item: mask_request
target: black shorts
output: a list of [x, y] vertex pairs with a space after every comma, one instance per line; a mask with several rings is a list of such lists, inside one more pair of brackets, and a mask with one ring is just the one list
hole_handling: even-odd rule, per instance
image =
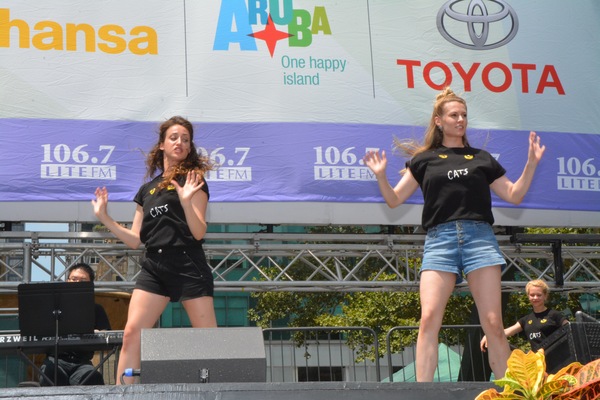
[[169, 297], [171, 302], [182, 301], [205, 296], [213, 297], [214, 291], [214, 280], [201, 245], [194, 247], [173, 247], [164, 249], [148, 250], [142, 263], [142, 269], [136, 280], [135, 288], [152, 293]]

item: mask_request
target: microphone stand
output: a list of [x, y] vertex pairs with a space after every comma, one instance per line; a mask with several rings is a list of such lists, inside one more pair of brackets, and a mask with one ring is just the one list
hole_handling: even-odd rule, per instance
[[57, 387], [58, 381], [58, 358], [59, 336], [59, 321], [62, 313], [59, 306], [58, 296], [55, 296], [55, 308], [53, 312], [55, 319], [55, 324], [54, 347], [54, 380], [53, 385]]

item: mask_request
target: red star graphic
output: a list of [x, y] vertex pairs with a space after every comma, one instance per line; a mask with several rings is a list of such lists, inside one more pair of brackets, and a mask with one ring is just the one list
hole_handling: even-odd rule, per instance
[[269, 50], [272, 59], [274, 53], [277, 41], [283, 39], [287, 38], [293, 35], [286, 32], [280, 31], [276, 29], [275, 25], [272, 20], [271, 16], [269, 15], [266, 27], [263, 31], [259, 31], [248, 35], [255, 38], [260, 39], [265, 41]]

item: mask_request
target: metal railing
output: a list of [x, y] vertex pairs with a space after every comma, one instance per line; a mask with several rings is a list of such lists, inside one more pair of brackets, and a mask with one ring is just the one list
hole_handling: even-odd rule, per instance
[[[415, 339], [418, 326], [398, 326], [390, 329], [385, 336], [385, 347], [381, 348], [374, 330], [366, 327], [301, 327], [269, 328], [263, 330], [267, 372], [266, 379], [270, 383], [322, 381], [367, 382], [415, 382], [415, 362], [416, 346]], [[487, 354], [480, 351], [479, 347], [482, 331], [480, 325], [442, 325], [439, 336], [438, 363], [434, 377], [435, 382], [489, 381], [493, 376], [487, 361]], [[577, 341], [569, 352], [570, 361], [581, 361], [585, 363], [600, 357], [600, 324], [596, 322], [580, 322], [570, 324], [579, 330], [569, 329], [569, 342]], [[36, 380], [23, 361], [0, 356], [0, 368], [5, 368], [4, 382], [0, 381], [0, 387], [8, 387], [9, 379], [6, 369], [11, 369], [11, 383], [16, 386], [14, 372], [18, 372], [23, 380]], [[107, 363], [103, 370], [106, 384], [115, 384], [115, 364]], [[400, 339], [404, 344], [399, 347], [395, 339]], [[547, 357], [554, 350], [548, 349]], [[558, 350], [564, 355], [565, 348]], [[382, 356], [372, 358], [376, 354]]]
[[358, 347], [365, 348], [373, 348], [374, 354], [379, 354], [377, 335], [372, 329], [363, 327], [292, 327], [288, 328], [270, 328], [262, 330], [265, 341], [267, 364], [267, 381], [274, 382], [325, 381], [372, 381], [379, 382], [381, 378], [381, 370], [379, 356], [370, 362], [359, 354], [360, 349], [353, 349], [347, 346], [344, 338], [353, 333], [362, 333], [366, 340]]
[[[491, 373], [486, 354], [481, 351], [479, 344], [483, 336], [483, 332], [480, 325], [442, 325], [439, 334], [438, 357], [438, 364], [434, 376], [434, 381], [454, 382], [459, 381], [489, 381]], [[414, 381], [416, 376], [415, 362], [416, 342], [404, 347], [401, 351], [395, 352], [392, 348], [392, 339], [396, 336], [408, 336], [414, 338], [419, 327], [411, 326], [398, 326], [389, 330], [386, 336], [386, 350], [388, 369], [388, 377], [389, 382], [400, 381]], [[403, 367], [396, 371], [394, 365], [399, 365]], [[393, 361], [394, 356], [398, 356], [398, 361]]]
[[[376, 332], [370, 328], [360, 327], [296, 327], [263, 329], [267, 359], [267, 380], [273, 382], [295, 382], [309, 380], [327, 380], [387, 382], [398, 382], [415, 381], [415, 364], [416, 344], [415, 340], [418, 326], [398, 326], [389, 330], [385, 336], [385, 347], [381, 353]], [[439, 360], [434, 377], [434, 381], [454, 382], [459, 381], [489, 381], [491, 373], [486, 354], [480, 351], [479, 344], [483, 334], [480, 325], [443, 325], [440, 331], [438, 352]], [[394, 343], [394, 338], [406, 344], [401, 347]], [[353, 335], [352, 345], [348, 345], [348, 337]], [[376, 354], [385, 354], [383, 357], [372, 357]]]
[[[371, 328], [361, 327], [288, 327], [263, 329], [266, 360], [267, 382], [349, 381], [354, 382], [411, 381], [411, 376], [393, 376], [393, 371], [405, 369], [409, 370], [414, 360], [415, 349], [414, 342], [398, 350], [392, 350], [388, 340], [384, 352], [388, 357], [374, 357], [375, 354], [381, 354], [377, 334]], [[0, 359], [0, 366], [5, 366], [4, 376], [0, 375], [5, 381], [0, 383], [0, 387], [15, 386], [21, 381], [36, 381], [40, 378], [24, 361], [15, 356], [3, 355]], [[460, 351], [462, 347], [443, 340], [460, 341], [465, 335], [459, 332], [478, 326], [449, 326], [442, 329], [440, 339], [444, 344], [443, 349], [449, 349], [453, 352]], [[109, 361], [102, 370], [105, 375], [105, 384], [115, 384], [115, 361]], [[419, 327], [395, 327], [387, 334], [388, 338], [395, 334], [404, 335], [414, 333]], [[30, 354], [30, 359], [34, 362], [41, 362], [45, 356]], [[348, 342], [349, 336], [353, 336], [352, 345]], [[454, 371], [459, 367], [455, 364], [450, 367]], [[456, 382], [456, 375], [453, 371], [452, 380]], [[440, 352], [440, 360], [447, 359]], [[446, 369], [442, 361], [440, 369]], [[446, 374], [436, 374], [442, 376], [446, 379]]]

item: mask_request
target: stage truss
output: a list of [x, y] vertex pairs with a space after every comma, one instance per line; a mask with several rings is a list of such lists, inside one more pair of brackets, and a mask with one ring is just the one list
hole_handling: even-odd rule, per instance
[[[228, 233], [208, 233], [204, 246], [208, 261], [214, 275], [216, 290], [234, 292], [279, 291], [325, 292], [330, 291], [418, 291], [418, 269], [423, 248], [424, 235], [364, 234]], [[140, 268], [143, 249], [130, 250], [108, 233], [62, 232], [0, 232], [0, 293], [16, 292], [18, 284], [40, 280], [45, 281], [64, 280], [64, 268], [81, 261], [89, 263], [97, 269], [96, 289], [102, 291], [131, 291]], [[553, 291], [586, 292], [597, 293], [600, 282], [600, 237], [596, 235], [536, 235], [518, 234], [514, 236], [499, 235], [498, 239], [507, 264], [502, 285], [505, 292], [520, 292], [528, 280], [538, 278], [554, 283]], [[465, 283], [457, 285], [456, 291], [469, 291]]]

